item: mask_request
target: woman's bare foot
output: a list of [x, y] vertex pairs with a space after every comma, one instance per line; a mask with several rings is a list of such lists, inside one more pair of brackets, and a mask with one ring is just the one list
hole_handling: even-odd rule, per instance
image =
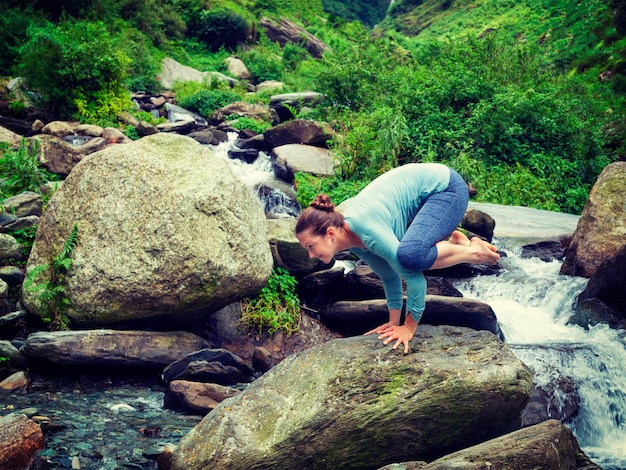
[[461, 231], [455, 230], [451, 235], [449, 239], [448, 238], [448, 242], [452, 244], [459, 245], [470, 246], [470, 241], [468, 237], [463, 233]]
[[497, 248], [491, 244], [483, 240], [478, 237], [472, 237], [470, 240], [470, 245], [480, 250], [484, 257], [484, 261], [493, 264], [497, 262], [500, 258], [500, 256], [497, 252]]

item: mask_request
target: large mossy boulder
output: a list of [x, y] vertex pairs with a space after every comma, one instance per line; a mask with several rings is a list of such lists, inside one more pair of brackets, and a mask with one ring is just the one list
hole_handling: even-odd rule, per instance
[[566, 257], [561, 268], [561, 274], [589, 277], [593, 276], [599, 267], [604, 261], [617, 255], [626, 244], [626, 162], [615, 162], [605, 168], [598, 178], [592, 189], [566, 253]]
[[[42, 265], [48, 265], [61, 250], [76, 224], [78, 228], [78, 242], [71, 255], [72, 266], [65, 281], [65, 294], [70, 303], [66, 313], [74, 326], [105, 326], [150, 321], [157, 326], [174, 327], [191, 323], [198, 318], [254, 293], [264, 286], [271, 272], [272, 262], [263, 209], [259, 200], [233, 173], [227, 162], [189, 137], [166, 134], [155, 134], [130, 144], [116, 145], [85, 157], [72, 171], [59, 191], [54, 194], [40, 220], [36, 239], [27, 266], [28, 272]], [[44, 307], [36, 291], [23, 289], [23, 299], [28, 311], [44, 316]], [[40, 284], [51, 278], [49, 268], [35, 282]]]
[[393, 349], [370, 335], [337, 339], [290, 356], [253, 383], [239, 395], [222, 402], [182, 439], [172, 457], [172, 470], [189, 470], [213, 468], [244, 469], [374, 469], [393, 462], [431, 459], [497, 435], [509, 421], [523, 409], [529, 397], [532, 385], [531, 373], [493, 333], [457, 327], [439, 327], [421, 326], [412, 342], [409, 355]]

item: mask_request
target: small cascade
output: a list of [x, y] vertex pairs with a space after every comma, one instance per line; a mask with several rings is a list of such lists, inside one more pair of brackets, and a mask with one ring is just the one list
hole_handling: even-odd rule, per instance
[[[504, 270], [498, 277], [482, 276], [457, 283], [456, 287], [467, 297], [478, 299], [489, 304], [497, 315], [506, 342], [518, 357], [533, 370], [535, 384], [542, 389], [551, 391], [550, 403], [557, 407], [572, 406], [573, 400], [578, 405], [570, 422], [565, 422], [577, 438], [581, 447], [593, 461], [606, 470], [626, 469], [626, 352], [623, 331], [611, 329], [605, 325], [596, 325], [587, 329], [567, 323], [573, 312], [576, 298], [586, 285], [588, 279], [559, 275], [561, 263], [557, 261], [544, 262], [536, 258], [521, 259], [521, 247], [511, 246], [502, 250], [508, 255], [499, 261]], [[560, 385], [563, 380], [571, 382], [576, 390], [564, 390]], [[501, 247], [511, 242], [506, 240], [495, 240], [496, 244]]]
[[227, 141], [211, 147], [215, 154], [229, 163], [235, 175], [247, 186], [257, 193], [267, 215], [272, 218], [287, 217], [293, 217], [299, 215], [301, 208], [296, 200], [294, 188], [289, 184], [275, 177], [270, 156], [264, 152], [259, 152], [258, 158], [251, 163], [247, 163], [242, 160], [229, 158], [227, 153], [236, 146], [237, 132], [229, 132]]

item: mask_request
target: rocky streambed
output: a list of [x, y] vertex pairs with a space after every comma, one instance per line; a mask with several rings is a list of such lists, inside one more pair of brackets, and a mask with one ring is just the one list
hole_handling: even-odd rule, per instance
[[44, 433], [46, 447], [32, 468], [37, 469], [134, 469], [149, 470], [158, 468], [157, 459], [162, 450], [169, 445], [176, 445], [183, 436], [200, 421], [201, 417], [163, 409], [165, 386], [156, 373], [129, 371], [124, 372], [100, 371], [96, 374], [83, 370], [57, 377], [49, 376], [42, 371], [31, 372], [31, 385], [28, 393], [14, 393], [0, 398], [0, 414], [5, 415], [12, 411], [24, 413], [40, 425]]

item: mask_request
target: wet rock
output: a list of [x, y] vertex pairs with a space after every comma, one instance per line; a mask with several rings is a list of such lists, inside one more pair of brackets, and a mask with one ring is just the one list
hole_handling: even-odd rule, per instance
[[[626, 286], [626, 244], [613, 256], [603, 261], [591, 277], [583, 292], [578, 296], [576, 309], [578, 316], [583, 317], [575, 322], [585, 327], [601, 322], [607, 323], [613, 327], [623, 328], [626, 318], [626, 296], [624, 296], [624, 286]], [[586, 322], [582, 319], [587, 317]]]
[[208, 383], [214, 383], [222, 385], [233, 385], [239, 383], [246, 383], [252, 380], [253, 372], [251, 368], [239, 357], [224, 349], [204, 349], [196, 351], [181, 359], [168, 365], [163, 372], [163, 379], [167, 382], [171, 382], [175, 380], [184, 380]]
[[494, 219], [484, 212], [474, 209], [468, 209], [465, 214], [461, 222], [461, 227], [485, 239], [490, 242], [492, 241], [495, 227], [496, 224]]
[[200, 337], [188, 332], [169, 332], [127, 331], [102, 329], [94, 330], [39, 332], [29, 335], [21, 352], [33, 360], [43, 360], [57, 364], [71, 365], [137, 367], [147, 367], [160, 368], [180, 359], [194, 351], [207, 347], [208, 343]]
[[17, 195], [4, 199], [3, 204], [4, 211], [0, 211], [1, 212], [7, 212], [18, 217], [23, 217], [33, 215], [41, 217], [43, 206], [42, 196], [36, 192], [30, 191], [26, 191]]
[[290, 144], [300, 144], [306, 146], [328, 148], [328, 143], [335, 135], [335, 133], [328, 123], [302, 119], [294, 119], [279, 125], [274, 126], [263, 133], [269, 148], [281, 147]]
[[0, 468], [7, 469], [28, 469], [34, 460], [37, 453], [45, 447], [44, 438], [40, 427], [34, 422], [22, 414], [14, 413], [0, 418]]
[[271, 155], [275, 175], [279, 178], [289, 183], [293, 182], [295, 173], [302, 172], [318, 176], [331, 176], [334, 169], [334, 159], [331, 152], [327, 149], [310, 145], [294, 144], [287, 144], [273, 148]]
[[554, 260], [561, 260], [565, 257], [564, 248], [560, 240], [550, 240], [546, 241], [542, 241], [537, 243], [522, 246], [521, 258], [538, 258], [546, 262]]
[[229, 468], [233, 470], [255, 468], [298, 468], [317, 469], [340, 468], [376, 468], [394, 460], [423, 460], [457, 450], [497, 435], [502, 425], [520, 412], [527, 400], [531, 389], [531, 374], [503, 343], [488, 331], [476, 332], [462, 328], [426, 326], [418, 331], [409, 354], [393, 350], [372, 336], [333, 340], [289, 357], [246, 388], [241, 394], [223, 401], [180, 441], [172, 458], [172, 469]]
[[409, 462], [381, 467], [380, 470], [396, 470], [413, 468], [424, 470], [477, 470], [485, 468], [504, 469], [513, 468], [517, 470], [532, 470], [540, 468], [554, 470], [591, 469], [602, 470], [599, 466], [593, 464], [580, 448], [578, 443], [570, 430], [557, 420], [551, 420], [488, 441], [443, 457], [427, 464], [421, 463], [417, 466], [411, 466]]
[[228, 152], [228, 157], [232, 159], [237, 159], [249, 164], [253, 163], [257, 159], [259, 154], [258, 150], [254, 149], [230, 149]]
[[562, 422], [571, 422], [578, 414], [580, 407], [580, 399], [576, 382], [570, 377], [566, 377], [560, 376], [555, 380], [544, 385], [540, 386], [535, 385], [531, 394], [529, 402], [522, 412], [521, 415], [520, 427], [525, 427], [543, 422], [552, 419], [556, 419]]
[[24, 391], [28, 388], [29, 382], [28, 376], [22, 370], [11, 375], [0, 382], [0, 392], [17, 392]]
[[211, 383], [202, 383], [184, 380], [173, 380], [169, 385], [164, 398], [164, 407], [168, 409], [179, 410], [194, 414], [205, 415], [215, 408], [224, 399], [232, 397], [240, 393], [240, 391], [233, 388]]
[[566, 257], [561, 267], [561, 274], [590, 277], [595, 273], [603, 261], [613, 257], [626, 245], [626, 227], [623, 222], [626, 218], [626, 162], [616, 162], [609, 165], [602, 171], [592, 189], [569, 246], [566, 252]]
[[[499, 337], [503, 337], [495, 314], [489, 305], [476, 300], [432, 295], [426, 295], [426, 306], [420, 324], [425, 325], [449, 325], [467, 327], [472, 329], [489, 331]], [[319, 310], [321, 321], [333, 330], [346, 335], [357, 335], [362, 334], [388, 321], [389, 313], [385, 299], [371, 299], [373, 300], [350, 301], [339, 301]]]

